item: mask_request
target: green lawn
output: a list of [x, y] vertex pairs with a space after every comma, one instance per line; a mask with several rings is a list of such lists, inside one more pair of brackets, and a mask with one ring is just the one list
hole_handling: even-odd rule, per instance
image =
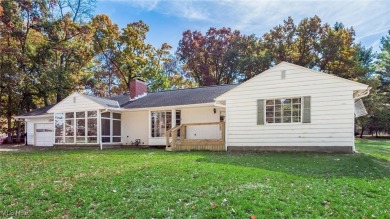
[[0, 218], [8, 217], [53, 218], [79, 217], [94, 218], [246, 218], [253, 216], [260, 218], [317, 218], [321, 217], [352, 218], [388, 218], [390, 214], [390, 174], [389, 149], [390, 141], [359, 141], [357, 145], [361, 153], [345, 155], [334, 154], [286, 153], [262, 153], [258, 154], [197, 152], [175, 153], [149, 149], [131, 150], [42, 150], [11, 152], [0, 152]]
[[380, 140], [358, 139], [360, 140], [356, 140], [356, 145], [359, 152], [368, 154], [385, 160], [390, 161], [390, 141], [388, 140]]

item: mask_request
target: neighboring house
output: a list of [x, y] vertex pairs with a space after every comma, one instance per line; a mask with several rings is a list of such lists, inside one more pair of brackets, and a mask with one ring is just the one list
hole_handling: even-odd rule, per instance
[[108, 145], [136, 145], [165, 146], [170, 150], [197, 150], [262, 151], [315, 151], [352, 153], [354, 149], [354, 118], [355, 102], [368, 94], [370, 88], [366, 85], [284, 62], [239, 85], [225, 85], [159, 92], [146, 94], [146, 84], [138, 80], [130, 81], [130, 93], [106, 99], [77, 93], [72, 94], [54, 106], [44, 107], [17, 117], [19, 119], [24, 119], [27, 124], [27, 144], [39, 146], [66, 145], [87, 145], [104, 147]]

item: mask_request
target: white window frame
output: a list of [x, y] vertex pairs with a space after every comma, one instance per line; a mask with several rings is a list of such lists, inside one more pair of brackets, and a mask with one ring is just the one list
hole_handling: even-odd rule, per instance
[[[270, 125], [287, 124], [302, 124], [303, 112], [303, 98], [301, 97], [279, 97], [277, 98], [273, 98], [265, 99], [264, 104], [264, 124]], [[283, 108], [283, 104], [282, 100], [287, 100], [285, 99], [289, 99], [291, 100], [290, 104], [291, 104], [290, 122], [284, 122], [284, 117], [285, 119]], [[281, 111], [280, 122], [275, 122], [275, 118], [279, 118], [275, 116], [276, 111], [275, 109], [276, 103], [275, 105], [275, 100], [280, 100], [281, 102]], [[299, 121], [294, 123], [293, 118], [297, 116], [293, 116], [293, 105], [299, 105], [299, 117], [298, 115]], [[273, 117], [272, 117], [274, 122], [268, 122], [267, 118], [271, 118], [267, 116], [267, 106], [273, 106]], [[293, 103], [293, 99], [299, 99], [299, 104]], [[269, 105], [267, 101], [274, 101], [273, 105]]]
[[[150, 111], [150, 130], [149, 128], [150, 134], [150, 138], [165, 138], [166, 136], [167, 131], [172, 128], [172, 126], [173, 116], [176, 116], [173, 112], [172, 110], [157, 110], [155, 111]], [[165, 134], [163, 135], [160, 134], [160, 136], [153, 136], [152, 134], [153, 129], [157, 129], [155, 128], [154, 128], [152, 123], [153, 119], [153, 113], [157, 113], [157, 118], [158, 116], [159, 118], [158, 114], [165, 112], [165, 120], [164, 118], [165, 123], [164, 126], [165, 130]], [[167, 128], [167, 122], [168, 120], [166, 118], [167, 113], [170, 113], [171, 115], [171, 119], [168, 121], [171, 123], [171, 127], [169, 128]], [[161, 134], [162, 127], [161, 129], [161, 125], [159, 128]], [[176, 117], [175, 117], [175, 121], [176, 121]]]
[[[113, 115], [114, 117], [114, 113], [120, 115], [120, 117], [122, 116], [121, 113], [117, 112], [102, 112], [100, 114], [100, 122], [101, 126], [100, 133], [100, 138], [102, 142], [102, 144], [117, 144], [122, 142], [122, 138], [121, 133], [122, 135], [121, 124], [121, 117], [120, 119], [114, 119]], [[103, 130], [102, 123], [103, 125], [102, 120], [109, 120], [109, 125], [110, 131], [109, 135], [103, 135], [102, 130]], [[116, 121], [120, 121], [120, 130], [121, 134], [119, 135], [114, 135], [113, 130], [114, 127], [113, 122], [114, 120]], [[105, 113], [109, 113], [109, 117], [102, 117], [102, 114]], [[107, 142], [103, 142], [103, 138], [109, 138], [109, 141]], [[114, 143], [114, 138], [120, 138], [120, 141], [115, 141]]]
[[[82, 111], [66, 112], [62, 112], [54, 113], [54, 144], [66, 144], [70, 145], [83, 144], [98, 144], [98, 134], [99, 128], [98, 114], [99, 112], [95, 110], [90, 110], [88, 111]], [[85, 129], [84, 142], [78, 142], [76, 141], [77, 137], [76, 133], [77, 131], [77, 120], [82, 120], [80, 119], [84, 119], [85, 123]], [[96, 119], [97, 123], [97, 135], [95, 136], [88, 136], [88, 120], [91, 119]], [[73, 121], [73, 136], [66, 136], [66, 120]], [[62, 136], [56, 135], [56, 121], [62, 121], [63, 131]], [[84, 112], [84, 118], [76, 118], [76, 116], [78, 112]], [[96, 117], [88, 117], [88, 112], [96, 112]], [[96, 137], [96, 142], [88, 143], [88, 138], [93, 138], [91, 137]], [[66, 118], [66, 113], [73, 113], [73, 118]], [[58, 119], [56, 118], [56, 114], [63, 114], [62, 119]], [[73, 138], [73, 142], [66, 142], [66, 138]], [[62, 142], [56, 142], [57, 137], [58, 138], [62, 138]]]

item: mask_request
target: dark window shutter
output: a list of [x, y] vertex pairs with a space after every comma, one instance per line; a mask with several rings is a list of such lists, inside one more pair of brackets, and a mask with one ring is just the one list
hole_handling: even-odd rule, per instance
[[257, 125], [264, 125], [264, 106], [265, 100], [263, 99], [258, 99], [257, 102]]
[[303, 115], [302, 122], [305, 123], [311, 123], [311, 97], [309, 96], [304, 96], [303, 99]]

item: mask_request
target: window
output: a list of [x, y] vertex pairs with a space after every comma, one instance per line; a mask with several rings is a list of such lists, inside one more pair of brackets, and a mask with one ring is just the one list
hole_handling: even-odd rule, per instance
[[86, 126], [85, 113], [86, 112], [76, 112], [76, 142], [79, 143], [85, 143]]
[[[176, 124], [174, 125], [179, 126], [181, 123], [181, 110], [176, 110]], [[180, 131], [177, 131], [177, 137], [180, 137]]]
[[[172, 112], [170, 111], [157, 111], [155, 112], [151, 112], [151, 137], [164, 137], [166, 136], [166, 132], [172, 128]], [[176, 119], [176, 123], [180, 121]]]
[[74, 128], [75, 130], [74, 112], [70, 113], [65, 113], [65, 143], [74, 143]]
[[55, 116], [55, 143], [64, 143], [64, 114], [62, 113], [56, 113]]
[[86, 118], [87, 124], [87, 143], [97, 143], [97, 111], [88, 111], [87, 114], [88, 117]]
[[266, 114], [265, 112], [266, 118], [266, 123], [300, 123], [301, 121], [301, 98], [283, 98], [279, 99], [270, 99], [266, 100], [266, 107], [265, 105]]
[[105, 143], [114, 143], [121, 142], [121, 114], [119, 113], [106, 112], [101, 114], [101, 127], [102, 127], [101, 131], [102, 137], [102, 142]]
[[121, 114], [117, 113], [112, 113], [112, 119], [113, 131], [112, 136], [113, 134], [112, 142], [121, 142]]
[[85, 112], [84, 111], [80, 112], [56, 113], [54, 117], [55, 121], [55, 143], [70, 143], [68, 144], [77, 143], [97, 143], [97, 111], [91, 111]]

